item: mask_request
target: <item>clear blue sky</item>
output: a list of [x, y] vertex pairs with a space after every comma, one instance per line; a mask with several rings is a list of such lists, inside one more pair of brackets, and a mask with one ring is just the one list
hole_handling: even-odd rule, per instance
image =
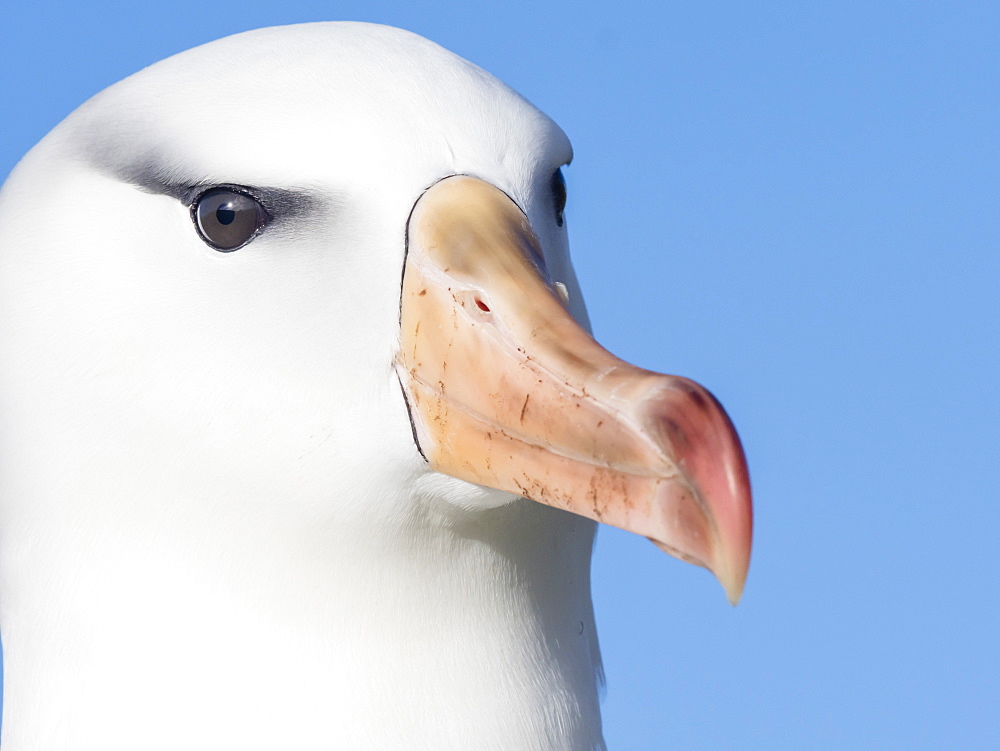
[[1000, 740], [1000, 440], [1000, 6], [990, 2], [691, 2], [603, 3], [348, 1], [12, 2], [0, 2], [0, 179], [29, 147], [88, 96], [161, 57], [243, 29], [310, 20], [369, 20], [405, 27], [429, 37], [498, 75], [555, 118], [573, 140], [577, 158], [568, 170], [570, 241], [599, 339], [615, 353], [646, 367], [693, 377], [712, 388], [731, 412], [747, 448], [756, 497], [755, 552], [743, 604], [732, 610], [708, 574], [666, 557], [641, 538], [602, 528], [594, 565], [594, 593], [608, 682], [605, 704], [606, 739], [616, 749], [988, 748]]

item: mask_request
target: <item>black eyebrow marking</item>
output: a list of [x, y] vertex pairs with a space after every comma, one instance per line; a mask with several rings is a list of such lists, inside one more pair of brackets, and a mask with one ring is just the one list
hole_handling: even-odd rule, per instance
[[311, 214], [330, 204], [336, 205], [336, 200], [326, 200], [310, 188], [263, 186], [231, 179], [213, 179], [208, 175], [186, 176], [179, 170], [168, 167], [169, 161], [154, 154], [123, 164], [110, 164], [105, 160], [97, 158], [94, 165], [101, 171], [146, 193], [171, 197], [188, 207], [192, 207], [201, 195], [214, 188], [229, 189], [248, 194], [260, 202], [275, 221]]
[[313, 192], [301, 189], [251, 185], [237, 182], [205, 180], [194, 182], [161, 182], [154, 180], [127, 180], [142, 192], [172, 197], [188, 208], [193, 208], [201, 196], [212, 189], [226, 189], [250, 195], [262, 205], [270, 216], [269, 223], [276, 223], [286, 219], [304, 216], [315, 213], [322, 203]]

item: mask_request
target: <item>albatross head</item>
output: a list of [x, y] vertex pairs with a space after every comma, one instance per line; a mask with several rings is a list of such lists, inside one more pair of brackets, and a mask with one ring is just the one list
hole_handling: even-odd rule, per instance
[[749, 487], [739, 440], [717, 401], [692, 381], [635, 369], [601, 349], [586, 333], [586, 313], [568, 257], [561, 169], [573, 156], [567, 137], [550, 119], [486, 72], [414, 34], [366, 24], [316, 24], [240, 34], [161, 62], [93, 97], [23, 159], [0, 194], [0, 619], [8, 665], [3, 740], [12, 750], [42, 736], [81, 748], [168, 716], [220, 743], [391, 743], [422, 736], [430, 747], [477, 747], [506, 738], [506, 747], [601, 745], [595, 692], [600, 669], [588, 592], [592, 518], [636, 531], [671, 553], [714, 570], [734, 602], [743, 590], [750, 545]]

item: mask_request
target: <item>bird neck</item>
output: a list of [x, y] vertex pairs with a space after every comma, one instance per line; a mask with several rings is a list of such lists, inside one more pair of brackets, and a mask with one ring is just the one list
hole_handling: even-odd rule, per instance
[[198, 745], [247, 748], [300, 747], [405, 747], [420, 737], [428, 747], [602, 748], [597, 695], [600, 667], [589, 589], [589, 559], [594, 530], [592, 523], [524, 500], [484, 512], [425, 507], [395, 520], [286, 520], [261, 513], [249, 501], [240, 515], [213, 515], [228, 505], [173, 499], [152, 505], [147, 497], [112, 514], [94, 515], [102, 501], [56, 506], [36, 503], [34, 515], [11, 514], [0, 539], [0, 627], [4, 650], [3, 748], [8, 751], [30, 748], [179, 748], [198, 737]]

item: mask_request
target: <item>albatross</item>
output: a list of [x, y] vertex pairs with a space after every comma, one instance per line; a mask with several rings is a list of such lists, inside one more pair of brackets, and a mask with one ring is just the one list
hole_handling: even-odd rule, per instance
[[742, 592], [750, 556], [751, 510], [748, 474], [737, 434], [716, 399], [694, 381], [637, 369], [594, 342], [568, 254], [563, 173], [572, 156], [569, 140], [549, 118], [490, 74], [421, 37], [397, 29], [359, 23], [322, 23], [252, 31], [199, 47], [149, 67], [86, 101], [21, 160], [0, 192], [0, 621], [4, 652], [3, 751], [38, 749], [603, 749], [598, 689], [602, 675], [588, 576], [597, 521], [632, 530], [674, 556], [712, 570], [734, 604]]

